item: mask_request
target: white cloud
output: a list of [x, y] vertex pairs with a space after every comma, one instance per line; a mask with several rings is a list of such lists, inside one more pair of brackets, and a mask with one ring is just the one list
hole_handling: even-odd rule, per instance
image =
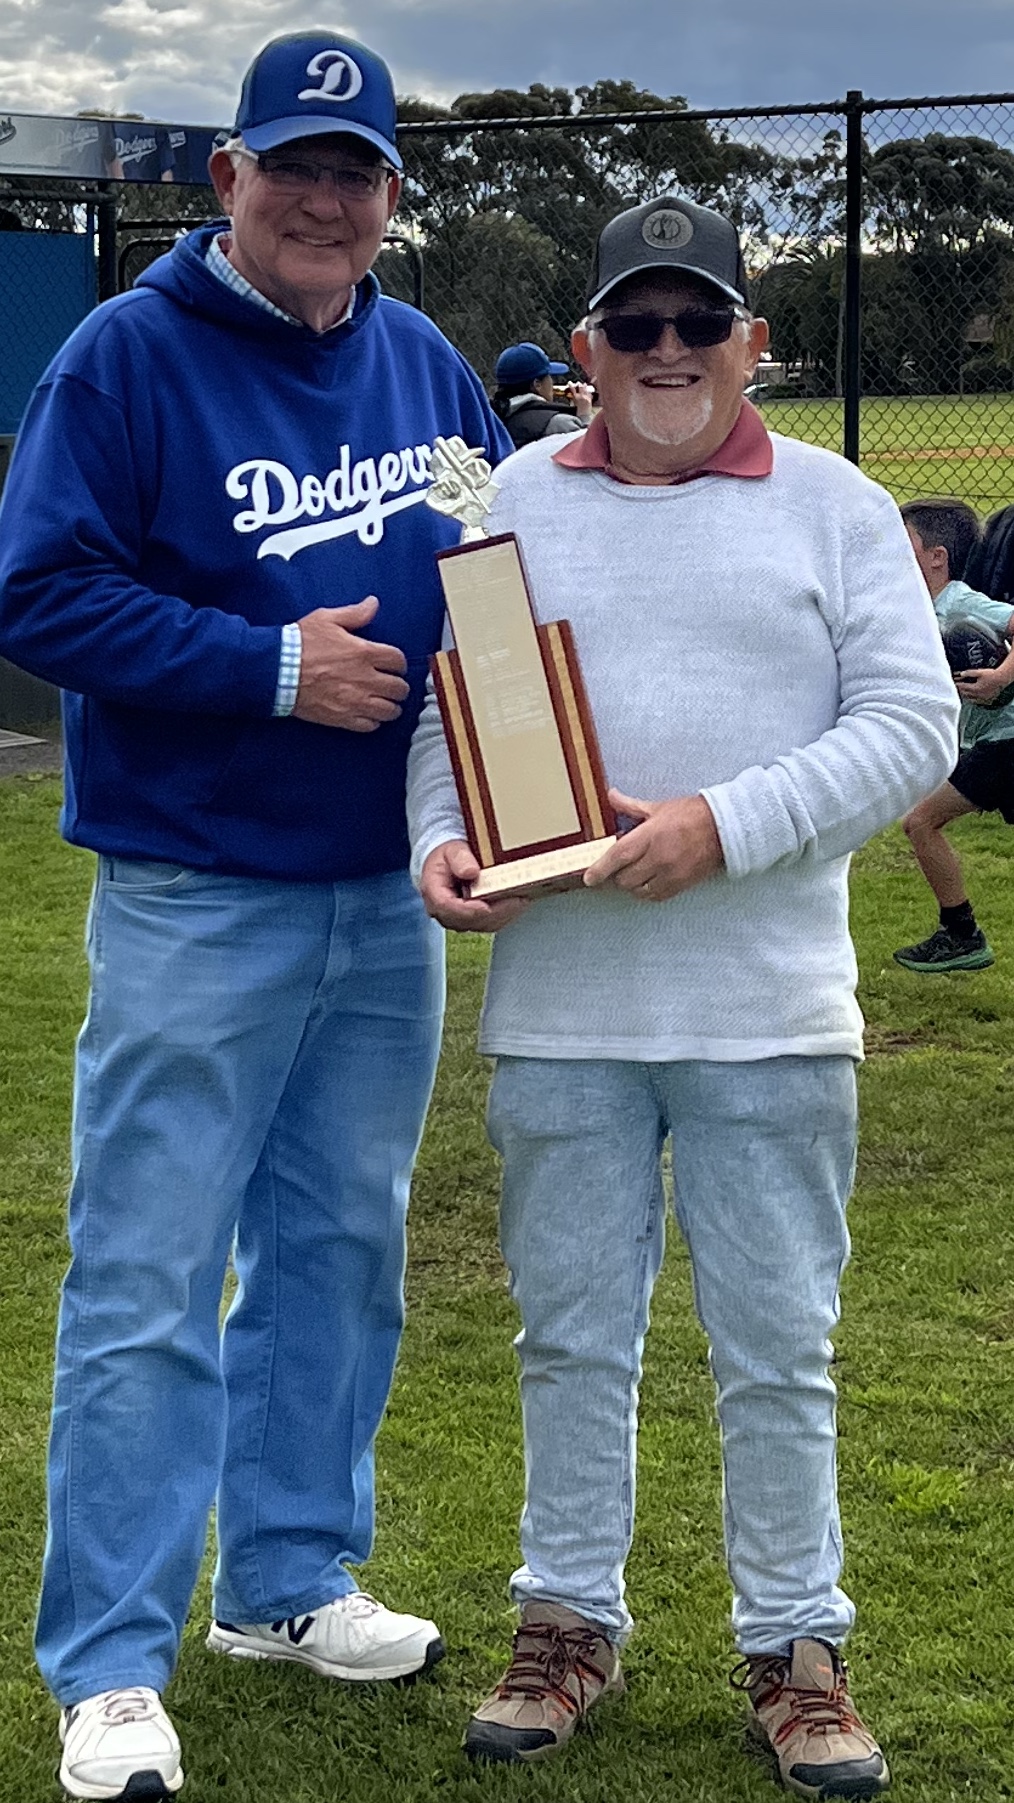
[[95, 105], [198, 123], [225, 123], [232, 115], [243, 71], [258, 48], [273, 35], [327, 22], [362, 37], [391, 61], [399, 91], [449, 101], [458, 92], [544, 80], [571, 87], [601, 78], [629, 79], [660, 94], [684, 93], [693, 105], [765, 105], [835, 98], [852, 86], [879, 95], [991, 90], [1014, 80], [1014, 11], [1009, 0], [964, 0], [959, 17], [951, 0], [853, 0], [850, 9], [797, 0], [715, 0], [697, 9], [661, 0], [520, 0], [491, 7], [467, 0], [350, 0], [322, 8], [319, 0], [244, 0], [241, 9], [215, 0], [0, 0], [0, 109], [64, 113]]

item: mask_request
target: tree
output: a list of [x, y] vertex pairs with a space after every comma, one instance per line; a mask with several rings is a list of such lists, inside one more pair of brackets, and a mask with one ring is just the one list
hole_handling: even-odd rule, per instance
[[986, 243], [999, 234], [1009, 241], [1014, 222], [1014, 154], [988, 139], [932, 133], [922, 138], [898, 140], [880, 147], [870, 157], [867, 172], [867, 188], [871, 221], [877, 239], [898, 250], [962, 253]]
[[419, 129], [442, 122], [438, 109], [418, 99], [400, 103], [400, 118], [410, 127], [399, 139], [407, 170], [399, 221], [413, 232], [424, 251], [428, 305], [470, 358], [488, 368], [491, 347], [500, 348], [515, 336], [534, 337], [537, 324], [548, 349], [564, 351], [570, 330], [583, 311], [591, 248], [606, 221], [625, 206], [670, 190], [719, 206], [742, 227], [763, 227], [760, 183], [777, 160], [765, 149], [735, 141], [686, 114], [683, 97], [663, 98], [626, 82], [604, 81], [572, 91], [534, 83], [529, 89], [460, 95], [444, 118], [456, 122], [522, 121], [501, 128], [434, 132]]
[[777, 197], [783, 222], [779, 236], [783, 250], [795, 243], [805, 245], [844, 239], [846, 194], [846, 149], [842, 132], [835, 127], [825, 133], [819, 148], [793, 157], [781, 156], [771, 174], [770, 184], [773, 196]]

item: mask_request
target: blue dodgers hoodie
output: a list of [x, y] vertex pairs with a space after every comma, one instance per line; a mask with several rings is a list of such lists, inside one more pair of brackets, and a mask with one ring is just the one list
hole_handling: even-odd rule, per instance
[[[408, 865], [404, 799], [407, 747], [422, 704], [428, 657], [440, 644], [444, 608], [433, 554], [457, 540], [457, 527], [424, 504], [433, 438], [457, 434], [498, 461], [512, 449], [471, 369], [424, 315], [382, 295], [372, 275], [360, 286], [352, 320], [322, 336], [278, 318], [227, 288], [203, 262], [219, 223], [192, 233], [146, 272], [132, 291], [100, 307], [77, 329], [45, 374], [26, 412], [0, 512], [0, 654], [64, 689], [68, 781], [62, 826], [68, 840], [111, 855], [165, 860], [223, 872], [314, 880], [354, 878]], [[401, 647], [412, 691], [399, 719], [364, 735], [273, 716], [283, 626], [322, 606], [350, 605], [371, 593], [381, 605], [365, 636]]]

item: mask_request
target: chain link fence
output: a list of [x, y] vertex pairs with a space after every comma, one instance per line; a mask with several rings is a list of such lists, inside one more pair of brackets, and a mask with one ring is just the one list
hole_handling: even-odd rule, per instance
[[[742, 232], [756, 309], [770, 320], [772, 349], [758, 372], [754, 396], [773, 428], [848, 452], [902, 501], [931, 493], [960, 494], [986, 512], [1014, 500], [1014, 95], [977, 96], [944, 100], [870, 101], [858, 94], [824, 105], [705, 114], [670, 105], [648, 112], [586, 110], [572, 116], [573, 96], [536, 89], [515, 97], [530, 117], [483, 117], [502, 96], [473, 96], [457, 104], [478, 117], [408, 119], [399, 129], [407, 176], [393, 236], [376, 266], [386, 291], [425, 308], [492, 386], [494, 360], [505, 344], [533, 338], [553, 357], [569, 359], [569, 332], [582, 314], [590, 251], [602, 224], [620, 208], [675, 191], [728, 213]], [[105, 190], [96, 211], [117, 209], [117, 236], [105, 264], [105, 290], [128, 286], [185, 226], [216, 211], [211, 189], [159, 190], [133, 185]], [[43, 203], [12, 179], [0, 193], [0, 207], [36, 229], [90, 231], [93, 217], [63, 181]], [[47, 305], [47, 296], [5, 297], [0, 265], [0, 312]]]
[[1014, 98], [975, 98], [954, 106], [914, 102], [890, 103], [865, 115], [863, 152], [864, 250], [862, 265], [861, 460], [864, 468], [902, 500], [933, 494], [959, 495], [987, 512], [1014, 501]]
[[843, 317], [841, 283], [844, 236], [844, 123], [830, 108], [797, 113], [703, 115], [681, 112], [501, 122], [475, 121], [468, 129], [406, 126], [399, 137], [407, 175], [398, 217], [424, 246], [427, 309], [491, 385], [496, 356], [504, 346], [526, 338], [540, 343], [553, 358], [569, 359], [569, 333], [583, 313], [591, 249], [604, 223], [624, 206], [670, 191], [716, 207], [735, 221], [742, 234], [760, 311], [777, 286], [779, 269], [800, 266], [813, 253], [837, 280], [829, 316], [816, 318], [805, 348], [797, 330], [783, 332], [759, 378], [759, 395], [780, 429], [840, 446], [842, 438]]
[[[620, 208], [671, 191], [717, 206], [742, 232], [756, 309], [770, 320], [772, 350], [758, 372], [755, 398], [772, 428], [838, 449], [857, 450], [862, 466], [903, 501], [932, 493], [961, 494], [986, 512], [1014, 500], [1014, 95], [942, 101], [875, 102], [853, 95], [825, 106], [705, 114], [685, 111], [406, 124], [400, 134], [407, 176], [398, 220], [424, 253], [426, 308], [490, 384], [497, 352], [509, 343], [533, 338], [553, 357], [569, 358], [569, 332], [582, 314], [591, 247], [602, 224]], [[382, 256], [380, 271], [388, 290], [405, 295], [405, 272]], [[849, 437], [849, 403], [859, 431]]]

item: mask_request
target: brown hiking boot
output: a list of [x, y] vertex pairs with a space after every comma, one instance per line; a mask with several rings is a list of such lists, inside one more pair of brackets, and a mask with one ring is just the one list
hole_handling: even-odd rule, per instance
[[511, 1662], [495, 1690], [472, 1715], [462, 1745], [472, 1759], [499, 1762], [533, 1761], [551, 1756], [566, 1744], [591, 1707], [605, 1694], [622, 1692], [624, 1685], [617, 1651], [595, 1624], [560, 1604], [526, 1604], [514, 1640]]
[[889, 1771], [881, 1750], [854, 1710], [848, 1687], [846, 1665], [837, 1650], [820, 1639], [797, 1639], [791, 1644], [790, 1655], [749, 1655], [731, 1674], [732, 1687], [745, 1691], [749, 1700], [751, 1733], [774, 1753], [784, 1787], [810, 1798], [869, 1798], [888, 1787]]

